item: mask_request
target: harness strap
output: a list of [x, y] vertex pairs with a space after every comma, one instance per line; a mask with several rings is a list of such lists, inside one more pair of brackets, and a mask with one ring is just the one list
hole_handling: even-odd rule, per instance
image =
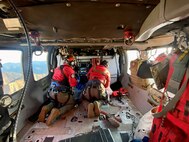
[[186, 73], [186, 79], [182, 86], [176, 94], [168, 104], [164, 107], [163, 107], [162, 111], [154, 114], [152, 115], [156, 118], [161, 117], [165, 115], [166, 115], [167, 112], [175, 108], [176, 105], [183, 93], [188, 83], [189, 77], [189, 68], [188, 66]]
[[2, 65], [0, 61], [0, 96], [4, 94], [3, 89], [3, 81], [2, 70], [1, 72]]
[[58, 102], [57, 95], [59, 93], [54, 93], [55, 101]]
[[70, 99], [70, 93], [68, 93], [68, 97], [64, 104], [61, 104], [60, 102], [60, 107], [62, 107], [66, 105]]
[[60, 70], [63, 76], [65, 77], [65, 75], [63, 71], [64, 65], [61, 65], [60, 68]]
[[91, 92], [91, 85], [88, 90], [89, 98], [90, 101], [92, 99]]
[[98, 90], [98, 99], [101, 99], [101, 95], [99, 94], [101, 94], [101, 90], [99, 88]]
[[101, 86], [101, 84], [102, 84], [99, 80], [94, 80], [92, 84], [92, 88], [96, 88], [98, 92], [98, 98], [96, 99], [101, 99], [101, 94], [100, 96], [101, 92], [101, 88], [100, 90]]
[[[83, 96], [84, 99], [89, 101], [93, 101], [97, 99], [97, 100], [100, 99], [104, 99], [101, 95], [101, 91], [100, 86], [101, 82], [98, 80], [90, 80], [92, 81], [88, 82], [87, 87], [87, 89], [85, 89], [85, 93], [83, 94], [87, 93], [89, 95], [88, 98], [84, 95]], [[91, 90], [92, 92], [92, 88], [96, 88], [98, 92], [98, 96], [96, 97], [95, 95], [93, 98], [92, 94]]]
[[184, 110], [184, 115], [187, 116], [189, 115], [189, 101], [186, 101], [186, 104]]
[[86, 100], [90, 102], [90, 100], [84, 95], [81, 97], [85, 100]]

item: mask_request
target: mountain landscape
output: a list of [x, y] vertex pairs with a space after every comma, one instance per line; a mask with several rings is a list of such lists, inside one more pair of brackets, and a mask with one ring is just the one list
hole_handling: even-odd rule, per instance
[[[1, 65], [4, 67], [2, 67], [3, 83], [4, 93], [7, 94], [11, 94], [23, 88], [24, 86], [24, 80], [23, 71], [21, 63], [6, 63]], [[47, 63], [44, 61], [33, 61], [32, 66], [34, 74], [35, 80], [39, 80], [40, 79], [46, 75], [48, 70], [47, 67]]]

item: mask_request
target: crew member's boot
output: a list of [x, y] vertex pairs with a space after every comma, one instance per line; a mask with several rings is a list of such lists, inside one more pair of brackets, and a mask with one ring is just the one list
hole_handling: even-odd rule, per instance
[[100, 113], [105, 115], [107, 120], [108, 120], [108, 121], [113, 127], [118, 128], [119, 127], [121, 122], [121, 118], [116, 118], [118, 117], [113, 116], [106, 112], [101, 110]]
[[112, 126], [116, 128], [118, 128], [120, 126], [120, 122], [115, 119], [114, 117], [108, 117], [107, 119]]
[[92, 118], [95, 117], [94, 106], [94, 104], [93, 103], [89, 103], [88, 106], [87, 113], [88, 111], [88, 118]]
[[49, 110], [47, 106], [43, 106], [40, 113], [38, 117], [38, 120], [36, 121], [40, 122], [44, 122], [45, 121], [45, 117], [48, 112], [48, 110]]
[[96, 101], [92, 104], [94, 104], [94, 108], [95, 116], [100, 116], [100, 103], [97, 101]]
[[51, 111], [51, 112], [46, 122], [46, 123], [48, 126], [52, 124], [57, 118], [57, 117], [61, 116], [59, 115], [61, 114], [59, 109], [55, 108], [54, 107]]

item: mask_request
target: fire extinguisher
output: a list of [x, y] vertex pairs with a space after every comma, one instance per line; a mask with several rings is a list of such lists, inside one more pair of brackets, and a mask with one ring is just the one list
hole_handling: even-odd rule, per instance
[[125, 44], [130, 46], [134, 43], [135, 37], [132, 31], [133, 30], [128, 28], [127, 30], [127, 27], [124, 31], [124, 42]]

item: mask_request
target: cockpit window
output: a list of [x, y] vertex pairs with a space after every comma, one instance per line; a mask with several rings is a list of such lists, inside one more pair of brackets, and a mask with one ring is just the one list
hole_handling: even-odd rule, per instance
[[22, 64], [22, 53], [21, 51], [5, 50], [0, 50], [0, 61], [2, 65], [1, 71], [2, 69], [3, 84], [3, 88], [4, 94], [10, 94], [10, 95], [16, 92], [24, 87], [24, 80]]
[[32, 63], [33, 73], [35, 81], [37, 81], [47, 76], [48, 75], [48, 71], [47, 58], [48, 52], [41, 52], [43, 53], [39, 55], [34, 53], [33, 54]]

